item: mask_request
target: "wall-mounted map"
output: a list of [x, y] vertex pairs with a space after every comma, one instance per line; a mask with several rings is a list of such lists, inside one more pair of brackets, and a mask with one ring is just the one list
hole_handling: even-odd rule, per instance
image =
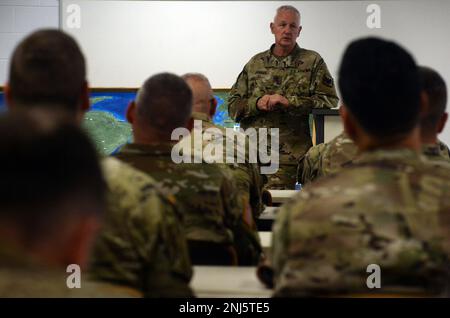
[[[129, 102], [135, 99], [136, 93], [132, 92], [123, 92], [106, 91], [102, 92], [94, 92], [90, 94], [91, 110], [86, 113], [83, 125], [88, 132], [101, 154], [108, 155], [112, 153], [124, 144], [128, 142], [132, 139], [132, 133], [130, 124], [126, 120], [126, 110]], [[214, 95], [218, 102], [218, 107], [215, 115], [213, 119], [214, 123], [226, 127], [234, 127], [234, 121], [229, 118], [226, 101], [229, 93], [223, 92], [215, 92]], [[5, 111], [4, 93], [0, 92], [0, 111]]]

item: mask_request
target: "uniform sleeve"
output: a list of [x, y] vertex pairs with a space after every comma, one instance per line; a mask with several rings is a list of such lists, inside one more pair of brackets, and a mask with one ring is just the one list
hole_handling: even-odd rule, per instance
[[300, 183], [304, 185], [311, 182], [321, 175], [322, 175], [321, 168], [322, 164], [322, 154], [325, 147], [324, 143], [311, 147], [307, 153], [300, 158], [297, 170], [297, 178]]
[[[147, 267], [143, 269], [146, 280], [144, 288], [146, 297], [188, 297], [193, 295], [189, 285], [192, 275], [192, 269], [186, 240], [181, 223], [171, 206], [162, 202], [156, 198], [151, 199], [147, 208], [158, 209], [161, 213], [162, 217], [161, 221], [158, 225], [158, 231], [155, 237], [144, 226], [142, 236], [147, 235], [147, 242], [155, 241], [152, 250], [142, 250], [142, 256]], [[150, 224], [153, 222], [148, 217], [144, 217], [143, 224]], [[149, 216], [152, 214], [143, 214]]]
[[102, 229], [95, 243], [91, 259], [91, 277], [95, 280], [101, 280], [128, 286], [138, 289], [148, 297], [187, 297], [193, 294], [188, 285], [193, 274], [186, 241], [182, 227], [182, 220], [170, 199], [159, 193], [152, 179], [140, 172], [116, 160], [105, 160], [104, 170], [109, 189], [107, 210], [104, 217]]
[[283, 205], [278, 212], [276, 219], [273, 226], [273, 231], [271, 249], [270, 258], [271, 256], [271, 266], [273, 267], [275, 284], [278, 280], [283, 269], [287, 261], [288, 256], [289, 234], [289, 210]]
[[259, 111], [256, 106], [258, 98], [262, 96], [256, 97], [252, 96], [252, 94], [249, 90], [248, 83], [248, 77], [247, 64], [239, 75], [234, 85], [232, 86], [228, 100], [228, 110], [230, 117], [234, 119], [236, 122], [240, 122], [241, 119], [258, 115]]
[[338, 99], [333, 79], [323, 59], [320, 57], [312, 73], [312, 78], [309, 89], [310, 93], [310, 96], [289, 95], [285, 96], [289, 102], [289, 112], [295, 113], [297, 110], [303, 113], [305, 109], [310, 110], [314, 108], [333, 108], [338, 106]]

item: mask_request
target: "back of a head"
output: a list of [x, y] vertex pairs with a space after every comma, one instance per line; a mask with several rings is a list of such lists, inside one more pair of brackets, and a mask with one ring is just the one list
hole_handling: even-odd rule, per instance
[[31, 108], [37, 106], [60, 108], [75, 113], [80, 103], [80, 99], [86, 80], [86, 69], [84, 57], [78, 45], [72, 37], [58, 30], [49, 29], [37, 31], [28, 36], [16, 47], [12, 56], [8, 82], [11, 94], [11, 102], [16, 106]]
[[193, 97], [193, 111], [203, 113], [210, 114], [211, 103], [214, 97], [212, 89], [210, 83], [208, 79], [205, 75], [198, 73], [186, 73], [182, 77], [187, 83], [191, 89]]
[[106, 188], [95, 149], [83, 132], [73, 125], [53, 125], [45, 124], [31, 116], [10, 113], [0, 117], [0, 175], [0, 223], [5, 222], [13, 224], [21, 234], [23, 243], [27, 245], [36, 244], [43, 240], [51, 238], [59, 231], [63, 231], [60, 225], [69, 220], [80, 219], [84, 216], [99, 217], [104, 208], [104, 199]]
[[412, 56], [404, 49], [393, 42], [375, 38], [364, 38], [351, 43], [345, 50], [339, 70], [339, 85], [344, 104], [365, 131], [369, 134], [378, 138], [387, 138], [404, 135], [411, 131], [418, 123], [420, 107], [420, 88], [418, 68]]
[[137, 121], [143, 125], [147, 125], [152, 130], [163, 136], [169, 136], [175, 128], [181, 127], [185, 127], [191, 115], [192, 107], [192, 94], [190, 88], [182, 78], [176, 75], [168, 73], [162, 73], [153, 76], [147, 79], [139, 91], [136, 99], [137, 109]]
[[447, 99], [447, 90], [445, 81], [438, 72], [428, 67], [421, 66], [419, 69], [420, 78], [421, 82], [421, 86], [428, 98], [428, 108], [420, 123], [422, 132], [427, 133], [436, 134], [437, 126], [446, 109]]

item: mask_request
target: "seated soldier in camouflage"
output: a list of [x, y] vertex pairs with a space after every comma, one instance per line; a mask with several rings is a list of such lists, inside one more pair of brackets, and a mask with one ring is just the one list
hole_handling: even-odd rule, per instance
[[[419, 121], [421, 99], [418, 67], [410, 54], [394, 43], [374, 38], [365, 38], [351, 43], [344, 53], [338, 76], [343, 104], [341, 111], [345, 131], [353, 139], [361, 154], [353, 163], [337, 173], [322, 178], [304, 188], [300, 193], [280, 209], [274, 227], [272, 250], [276, 296], [294, 296], [399, 293], [403, 295], [438, 295], [447, 287], [450, 249], [450, 170], [447, 164], [429, 161], [419, 154], [421, 147]], [[381, 270], [379, 278], [380, 288], [370, 289], [366, 283], [370, 273], [366, 272], [369, 264], [378, 264]]]
[[[179, 214], [171, 202], [172, 198], [167, 198], [158, 191], [154, 180], [114, 158], [101, 160], [108, 184], [107, 202], [108, 206], [105, 215], [103, 228], [94, 246], [91, 269], [93, 279], [131, 286], [140, 290], [148, 297], [183, 297], [192, 295], [189, 283], [192, 276], [192, 269]], [[89, 108], [89, 94], [84, 56], [76, 42], [69, 35], [57, 30], [42, 30], [33, 33], [24, 39], [16, 48], [12, 57], [8, 83], [5, 87], [5, 95], [8, 108], [13, 112], [17, 111], [38, 114], [42, 120], [65, 121], [81, 125], [85, 113]]]
[[[262, 250], [256, 224], [257, 219], [264, 209], [264, 205], [262, 201], [264, 181], [263, 176], [260, 175], [258, 164], [249, 162], [249, 144], [247, 136], [245, 134], [229, 129], [228, 136], [225, 128], [213, 124], [212, 119], [216, 110], [217, 102], [215, 98], [209, 81], [204, 75], [197, 73], [189, 73], [182, 76], [191, 89], [193, 95], [192, 118], [196, 121], [194, 125], [194, 130], [198, 130], [198, 133], [192, 133], [190, 139], [185, 139], [181, 142], [190, 142], [192, 154], [196, 151], [194, 146], [199, 146], [198, 151], [203, 151], [203, 159], [208, 162], [206, 147], [209, 145], [213, 146], [219, 143], [223, 150], [219, 163], [227, 163], [226, 167], [232, 172], [234, 179], [238, 188], [238, 192], [244, 212], [242, 225], [244, 230], [248, 234], [238, 239], [251, 254], [241, 259], [240, 264], [257, 264]], [[195, 136], [203, 136], [203, 143], [199, 144], [194, 141]], [[233, 143], [234, 147], [227, 147], [227, 139]], [[244, 159], [243, 163], [237, 160], [240, 153]], [[213, 135], [207, 134], [213, 129], [217, 130]], [[252, 251], [247, 248], [249, 244], [254, 247]], [[244, 141], [241, 149], [239, 144]], [[234, 139], [234, 135], [239, 136]], [[215, 158], [211, 158], [213, 163]]]
[[[126, 297], [141, 296], [137, 290], [102, 283], [92, 283], [85, 279], [84, 273], [87, 263], [89, 250], [98, 231], [102, 215], [105, 209], [105, 199], [106, 187], [94, 148], [88, 139], [79, 129], [72, 125], [56, 126], [53, 122], [37, 120], [31, 116], [6, 114], [0, 117], [1, 176], [0, 181], [0, 297]], [[75, 271], [67, 273], [66, 269], [73, 264], [80, 266]]]
[[[431, 160], [439, 160], [450, 161], [450, 155], [448, 147], [441, 141], [436, 136], [443, 131], [448, 115], [445, 111], [447, 97], [446, 86], [445, 82], [439, 74], [430, 68], [421, 66], [419, 69], [422, 89], [427, 97], [427, 101], [425, 109], [420, 121], [422, 149], [422, 153]], [[314, 180], [319, 177], [327, 175], [337, 171], [350, 162], [357, 156], [357, 147], [344, 131], [336, 137], [326, 144], [320, 144], [313, 147], [303, 156], [300, 158], [297, 173], [298, 183], [306, 184]]]
[[176, 128], [189, 133], [189, 123], [192, 106], [192, 94], [189, 87], [181, 77], [163, 72], [147, 79], [139, 91], [136, 102], [131, 103], [127, 112], [127, 119], [133, 126], [134, 143], [124, 146], [117, 155], [118, 158], [147, 173], [158, 182], [160, 188], [165, 194], [175, 196], [180, 207], [184, 212], [184, 227], [193, 264], [236, 264], [240, 261], [236, 252], [242, 252], [242, 247], [237, 248], [240, 242], [235, 240], [241, 236], [243, 207], [238, 201], [238, 195], [228, 169], [217, 165], [204, 163], [200, 160], [193, 163], [175, 163], [173, 156], [175, 142], [170, 139]]

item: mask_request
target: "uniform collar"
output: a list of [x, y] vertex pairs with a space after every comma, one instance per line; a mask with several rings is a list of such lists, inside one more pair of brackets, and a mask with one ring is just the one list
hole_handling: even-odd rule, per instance
[[405, 148], [398, 149], [379, 149], [371, 151], [363, 152], [352, 162], [357, 164], [360, 163], [364, 163], [381, 162], [379, 161], [388, 162], [393, 162], [412, 163], [424, 160], [423, 159], [423, 156], [419, 153], [411, 149]]
[[276, 66], [287, 67], [298, 67], [298, 64], [302, 62], [298, 60], [298, 57], [302, 49], [301, 49], [297, 43], [296, 44], [294, 48], [290, 54], [284, 57], [280, 57], [276, 56], [272, 53], [275, 46], [275, 44], [273, 44], [267, 52], [267, 54], [264, 61], [266, 65], [267, 66], [278, 67]]
[[157, 142], [159, 143], [143, 144], [138, 144], [134, 143], [125, 145], [119, 152], [121, 154], [128, 154], [151, 155], [164, 155], [171, 154], [172, 149], [175, 144], [174, 142]]
[[212, 123], [212, 121], [208, 114], [203, 113], [199, 112], [192, 112], [191, 117], [195, 120], [200, 120]]

